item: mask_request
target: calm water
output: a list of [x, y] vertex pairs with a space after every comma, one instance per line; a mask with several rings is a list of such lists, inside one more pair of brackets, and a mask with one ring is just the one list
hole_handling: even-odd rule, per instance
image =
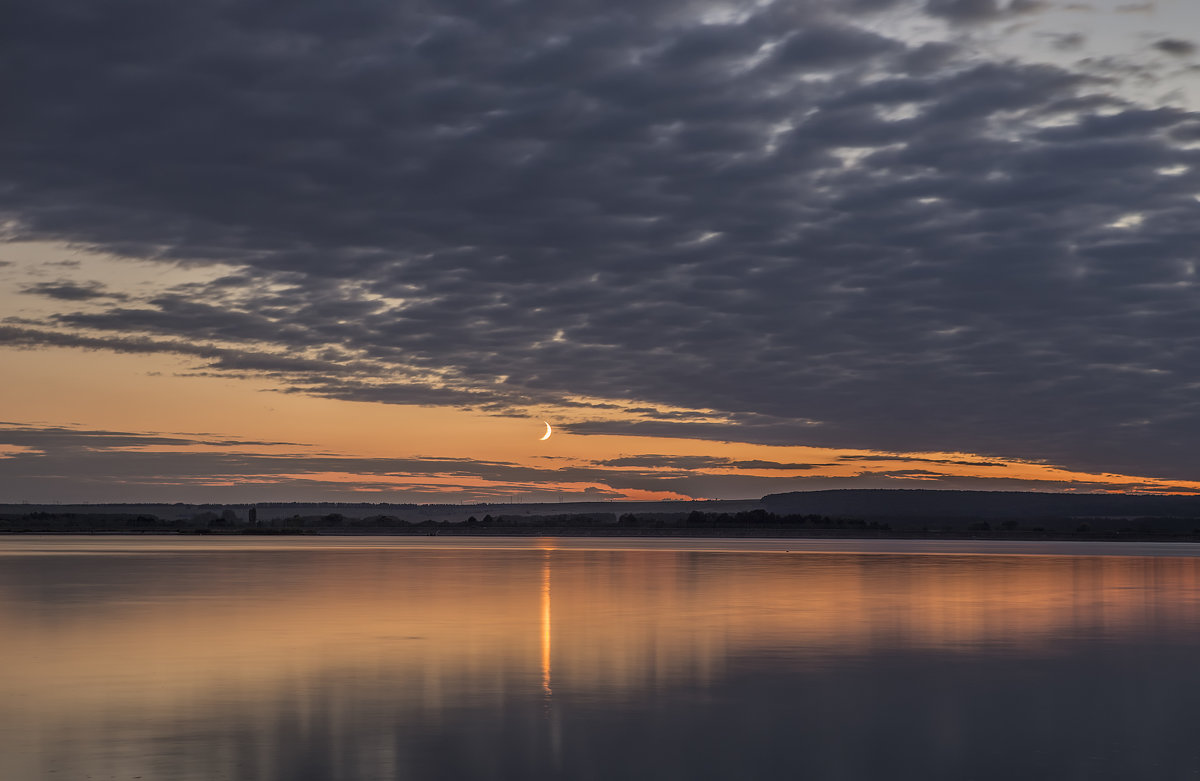
[[1184, 545], [1047, 544], [1001, 545], [764, 541], [469, 540], [440, 538], [284, 539], [17, 537], [0, 539], [0, 777], [6, 781], [53, 779], [195, 779], [274, 780], [447, 779], [1168, 779], [1200, 777], [1200, 560]]

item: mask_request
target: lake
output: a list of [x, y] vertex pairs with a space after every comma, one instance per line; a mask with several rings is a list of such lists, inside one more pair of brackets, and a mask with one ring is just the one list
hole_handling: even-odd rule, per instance
[[371, 779], [1067, 779], [1194, 778], [1200, 775], [1200, 547], [1183, 544], [910, 542], [905, 541], [513, 539], [406, 537], [244, 538], [240, 537], [16, 536], [0, 538], [0, 776], [8, 781], [52, 779], [190, 779], [356, 781]]

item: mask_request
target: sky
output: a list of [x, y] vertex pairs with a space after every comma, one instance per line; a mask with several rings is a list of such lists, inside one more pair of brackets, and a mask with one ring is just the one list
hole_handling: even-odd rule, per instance
[[811, 0], [743, 2], [672, 0], [209, 0], [8, 0], [0, 45], [4, 114], [0, 129], [0, 501], [309, 501], [442, 502], [743, 498], [790, 490], [870, 488], [1200, 492], [1200, 42], [1200, 7], [1191, 0]]

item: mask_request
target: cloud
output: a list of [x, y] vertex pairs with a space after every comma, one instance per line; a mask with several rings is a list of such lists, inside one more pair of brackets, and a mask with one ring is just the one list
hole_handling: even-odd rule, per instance
[[847, 64], [860, 65], [881, 54], [903, 50], [903, 45], [896, 41], [873, 33], [850, 27], [815, 25], [803, 28], [778, 43], [765, 67], [789, 72], [828, 68]]
[[858, 476], [872, 477], [895, 478], [900, 478], [931, 479], [940, 477], [940, 473], [934, 472], [929, 470], [915, 469], [904, 469], [902, 470], [883, 470], [863, 472]]
[[64, 301], [85, 301], [104, 298], [121, 299], [126, 297], [122, 294], [108, 291], [102, 282], [96, 281], [91, 281], [84, 283], [79, 283], [67, 280], [59, 280], [54, 282], [37, 283], [23, 288], [21, 292], [29, 294], [40, 295]]
[[43, 347], [70, 347], [133, 354], [174, 354], [202, 358], [212, 369], [272, 374], [277, 373], [300, 375], [310, 382], [324, 373], [335, 374], [354, 373], [357, 369], [355, 365], [333, 361], [220, 347], [183, 341], [155, 340], [144, 337], [112, 336], [95, 336], [0, 325], [0, 345], [29, 349]]
[[600, 466], [611, 467], [634, 467], [665, 468], [685, 470], [720, 469], [801, 471], [819, 468], [828, 464], [778, 462], [767, 460], [739, 460], [728, 458], [709, 456], [671, 456], [646, 454], [648, 455], [625, 456], [593, 462]]
[[[300, 0], [283, 12], [270, 2], [164, 4], [125, 0], [79, 10], [63, 0], [13, 0], [0, 33], [0, 68], [23, 76], [6, 97], [8, 142], [0, 150], [0, 214], [16, 238], [63, 241], [172, 265], [225, 264], [234, 273], [116, 301], [81, 283], [29, 289], [63, 304], [52, 318], [0, 326], [4, 344], [191, 355], [199, 372], [273, 376], [281, 390], [349, 400], [472, 407], [502, 414], [559, 402], [576, 415], [563, 430], [912, 452], [970, 452], [1130, 474], [1193, 477], [1200, 426], [1200, 334], [1195, 276], [1200, 154], [1189, 145], [1200, 122], [1195, 112], [1131, 104], [1091, 73], [1003, 59], [943, 42], [912, 44], [860, 17], [890, 3], [745, 6], [724, 16], [683, 1], [430, 5]], [[953, 24], [976, 24], [1033, 10], [1033, 4], [948, 0], [921, 6]], [[617, 403], [668, 411], [606, 421], [576, 404]]]
[[1188, 40], [1176, 38], [1164, 38], [1157, 41], [1153, 44], [1153, 48], [1170, 55], [1180, 57], [1189, 57], [1196, 53], [1197, 48], [1195, 43]]
[[96, 430], [64, 426], [36, 426], [0, 421], [0, 444], [19, 446], [41, 454], [50, 451], [95, 451], [115, 449], [172, 446], [215, 446], [228, 447], [294, 445], [287, 442], [229, 438], [202, 434], [183, 435], [137, 432]]
[[1074, 51], [1082, 49], [1088, 38], [1084, 34], [1077, 32], [1072, 32], [1070, 33], [1056, 33], [1046, 34], [1053, 48], [1060, 51]]
[[872, 454], [851, 454], [838, 456], [839, 461], [857, 461], [880, 462], [892, 461], [919, 462], [953, 465], [1000, 467], [1005, 467], [1010, 465], [1003, 462], [959, 459], [940, 459], [917, 456]]
[[1047, 4], [1038, 0], [1009, 0], [1005, 3], [1001, 0], [926, 0], [925, 11], [932, 16], [942, 18], [954, 24], [975, 24], [993, 21], [1019, 15], [1033, 13], [1048, 8]]

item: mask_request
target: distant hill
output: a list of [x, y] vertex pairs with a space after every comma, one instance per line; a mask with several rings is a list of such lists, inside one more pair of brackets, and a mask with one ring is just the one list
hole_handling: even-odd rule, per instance
[[931, 520], [1009, 520], [1026, 521], [1079, 518], [1181, 518], [1200, 519], [1200, 495], [1180, 496], [1112, 494], [1081, 494], [980, 491], [874, 489], [845, 489], [773, 494], [762, 497], [763, 509], [778, 514], [811, 514], [872, 520], [922, 519]]

